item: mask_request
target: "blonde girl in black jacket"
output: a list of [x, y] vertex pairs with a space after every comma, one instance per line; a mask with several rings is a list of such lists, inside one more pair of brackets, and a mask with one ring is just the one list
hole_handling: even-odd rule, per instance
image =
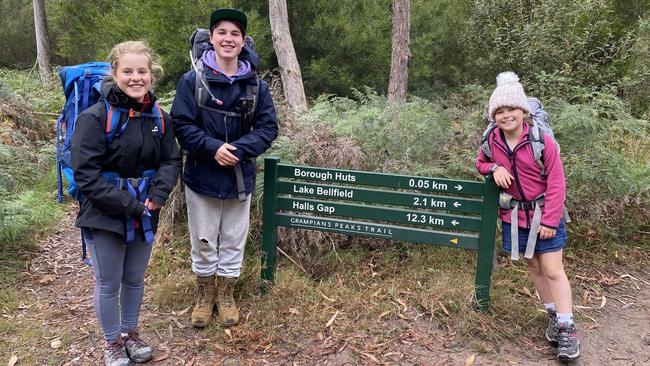
[[[152, 358], [152, 348], [138, 337], [137, 325], [144, 289], [144, 275], [152, 249], [152, 237], [157, 227], [159, 211], [164, 204], [176, 183], [180, 170], [180, 159], [169, 115], [158, 108], [152, 89], [154, 74], [163, 71], [154, 60], [152, 52], [145, 43], [129, 41], [115, 45], [109, 56], [112, 70], [110, 79], [103, 82], [101, 89], [102, 99], [79, 116], [71, 147], [74, 178], [84, 198], [81, 203], [76, 226], [81, 228], [83, 237], [90, 250], [95, 277], [94, 302], [95, 311], [106, 340], [105, 363], [111, 366], [128, 365], [129, 361], [146, 362]], [[114, 111], [126, 111], [120, 112], [116, 136], [107, 142], [107, 122]], [[129, 192], [126, 181], [146, 189], [146, 195]], [[146, 237], [143, 226], [150, 228]]]

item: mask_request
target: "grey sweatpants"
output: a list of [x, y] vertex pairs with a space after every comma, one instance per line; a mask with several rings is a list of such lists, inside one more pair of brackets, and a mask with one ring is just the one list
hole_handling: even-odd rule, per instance
[[88, 229], [84, 228], [82, 232], [90, 252], [95, 278], [95, 283], [93, 301], [96, 315], [103, 330], [105, 341], [112, 341], [117, 339], [120, 332], [125, 333], [131, 328], [136, 328], [142, 301], [144, 289], [144, 275], [152, 250], [153, 245], [147, 243], [143, 240], [141, 230], [137, 231], [133, 242], [126, 244], [123, 236], [112, 232], [99, 229]]
[[224, 200], [206, 196], [197, 193], [185, 186], [191, 246], [192, 270], [198, 277], [207, 277], [215, 274], [227, 278], [239, 277], [243, 259], [246, 240], [249, 228], [251, 196], [249, 193], [246, 201], [242, 202], [237, 199], [230, 199]]

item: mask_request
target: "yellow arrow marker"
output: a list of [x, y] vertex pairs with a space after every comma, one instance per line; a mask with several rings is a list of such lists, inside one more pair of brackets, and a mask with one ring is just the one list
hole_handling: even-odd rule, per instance
[[451, 239], [450, 241], [451, 243], [456, 245], [457, 243], [458, 245], [458, 239]]

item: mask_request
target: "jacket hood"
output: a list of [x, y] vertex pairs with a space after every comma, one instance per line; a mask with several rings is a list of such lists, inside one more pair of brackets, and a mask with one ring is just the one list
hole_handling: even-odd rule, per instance
[[[137, 102], [124, 93], [113, 80], [104, 80], [101, 85], [100, 89], [100, 93], [103, 98], [108, 101], [111, 105], [124, 108], [131, 109], [138, 111], [142, 111], [142, 109], [145, 104]], [[155, 96], [151, 90], [147, 94], [149, 102], [146, 107], [147, 111], [151, 109], [156, 100]]]

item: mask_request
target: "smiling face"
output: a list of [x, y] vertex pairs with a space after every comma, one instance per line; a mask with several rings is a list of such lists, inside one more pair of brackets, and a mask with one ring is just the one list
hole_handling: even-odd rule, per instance
[[215, 26], [214, 26], [210, 35], [210, 40], [216, 52], [217, 61], [221, 60], [222, 61], [229, 62], [237, 59], [241, 51], [244, 44], [244, 34], [240, 28], [233, 22], [226, 20], [222, 20]]
[[519, 108], [505, 106], [497, 109], [494, 114], [494, 118], [498, 128], [499, 128], [509, 135], [515, 135], [521, 132], [526, 112]]
[[143, 53], [124, 53], [118, 60], [116, 65], [113, 69], [113, 78], [120, 89], [128, 96], [138, 102], [143, 102], [145, 96], [151, 88], [152, 82], [152, 73], [149, 65], [150, 60], [147, 54]]

